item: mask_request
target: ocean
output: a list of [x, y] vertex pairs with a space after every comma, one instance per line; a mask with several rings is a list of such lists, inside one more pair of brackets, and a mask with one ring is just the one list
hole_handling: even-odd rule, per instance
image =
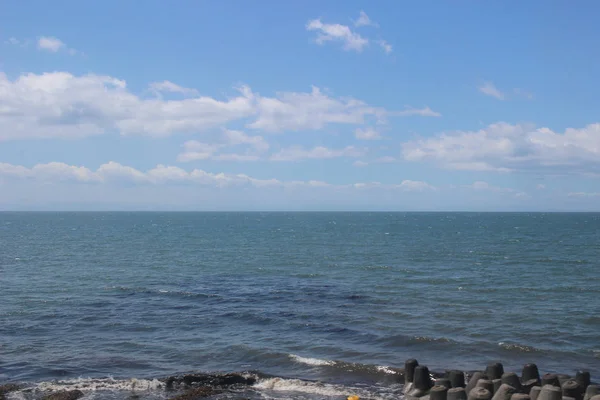
[[399, 398], [403, 390], [398, 371], [409, 357], [437, 372], [447, 369], [480, 370], [493, 360], [502, 362], [506, 370], [520, 371], [524, 363], [536, 363], [542, 372], [574, 373], [578, 369], [588, 369], [596, 379], [600, 376], [600, 213], [219, 213], [71, 212], [25, 213], [0, 213], [0, 382], [15, 382], [25, 387], [14, 398], [37, 398], [47, 390], [80, 388], [89, 399], [124, 399], [134, 395], [159, 399], [172, 397], [161, 379], [194, 371], [209, 374], [236, 372], [256, 382], [216, 394], [212, 398], [341, 398], [351, 394], [380, 399]]

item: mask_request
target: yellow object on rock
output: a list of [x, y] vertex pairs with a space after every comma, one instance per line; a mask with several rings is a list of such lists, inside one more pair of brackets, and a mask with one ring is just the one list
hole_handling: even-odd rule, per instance
[[351, 396], [350, 396], [346, 399], [349, 400], [360, 400], [359, 396], [353, 395]]

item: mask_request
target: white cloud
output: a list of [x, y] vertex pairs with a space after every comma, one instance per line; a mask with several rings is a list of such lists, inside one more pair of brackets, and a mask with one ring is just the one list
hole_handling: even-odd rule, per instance
[[523, 89], [518, 88], [514, 88], [513, 90], [514, 94], [518, 96], [523, 97], [530, 100], [534, 97], [532, 93]]
[[150, 84], [149, 87], [152, 90], [158, 93], [163, 92], [175, 93], [179, 93], [185, 95], [198, 95], [198, 91], [195, 89], [186, 88], [166, 80], [162, 82], [155, 82]]
[[353, 165], [357, 167], [364, 167], [369, 165], [368, 162], [362, 161], [363, 160], [358, 160], [354, 162]]
[[381, 139], [381, 137], [380, 133], [373, 128], [372, 127], [368, 127], [366, 128], [357, 128], [355, 131], [355, 137], [360, 140], [377, 140]]
[[[259, 160], [261, 155], [269, 149], [269, 144], [260, 136], [247, 136], [243, 131], [230, 130], [224, 129], [221, 137], [216, 143], [205, 143], [194, 140], [188, 141], [183, 144], [184, 151], [178, 155], [177, 160], [181, 162], [186, 162], [209, 159], [221, 161], [255, 161]], [[242, 146], [245, 148], [244, 153], [221, 153], [220, 151], [227, 148], [235, 147]]]
[[478, 87], [479, 91], [486, 95], [493, 97], [500, 100], [504, 100], [505, 98], [505, 94], [498, 89], [497, 89], [493, 83], [488, 81], [489, 82], [484, 82], [482, 85]]
[[329, 124], [349, 124], [360, 125], [364, 123], [367, 116], [373, 116], [382, 122], [387, 113], [385, 109], [371, 106], [359, 100], [351, 98], [333, 98], [326, 95], [317, 87], [312, 87], [312, 91], [308, 93], [287, 92], [277, 94], [276, 98], [257, 97], [257, 108], [258, 116], [256, 120], [248, 125], [251, 129], [258, 129], [270, 132], [280, 132], [286, 130], [292, 131], [305, 130], [318, 130]]
[[163, 185], [198, 185], [216, 187], [239, 186], [295, 188], [299, 187], [316, 188], [329, 188], [338, 190], [359, 188], [358, 189], [370, 188], [393, 189], [418, 192], [428, 190], [436, 190], [433, 186], [421, 181], [404, 180], [398, 184], [383, 184], [379, 182], [374, 182], [338, 185], [318, 180], [294, 181], [282, 181], [273, 178], [267, 179], [256, 178], [243, 174], [213, 173], [198, 169], [189, 171], [173, 166], [159, 165], [144, 172], [129, 166], [125, 166], [119, 163], [112, 161], [99, 166], [95, 171], [82, 166], [74, 166], [58, 162], [53, 162], [45, 164], [38, 164], [30, 168], [0, 162], [0, 179], [5, 178], [19, 181], [24, 180], [29, 180], [47, 183], [69, 182], [83, 184], [108, 184]]
[[319, 19], [309, 20], [306, 26], [307, 31], [317, 31], [316, 43], [322, 45], [328, 42], [338, 42], [342, 43], [343, 49], [347, 51], [353, 51], [360, 52], [368, 45], [369, 40], [354, 32], [348, 26], [339, 24], [325, 24]]
[[282, 150], [274, 154], [269, 158], [273, 161], [296, 161], [304, 159], [328, 159], [342, 157], [361, 157], [365, 152], [352, 146], [348, 146], [342, 149], [331, 149], [320, 146], [309, 149], [305, 149], [300, 146], [293, 146]]
[[[56, 72], [40, 74], [24, 74], [13, 80], [0, 72], [0, 129], [0, 140], [59, 137], [74, 138], [107, 133], [119, 133], [125, 135], [135, 135], [166, 136], [178, 133], [196, 133], [219, 127], [224, 127], [233, 122], [243, 122], [251, 129], [275, 132], [321, 129], [330, 124], [363, 125], [367, 117], [374, 118], [379, 122], [384, 122], [387, 115], [394, 115], [383, 108], [371, 106], [362, 101], [353, 98], [328, 96], [315, 87], [309, 92], [281, 92], [272, 97], [266, 97], [253, 93], [249, 87], [244, 86], [238, 89], [236, 96], [222, 100], [200, 95], [187, 98], [166, 101], [159, 98], [144, 98], [130, 92], [125, 81], [108, 76], [94, 75], [75, 76], [65, 72]], [[166, 81], [150, 85], [156, 89], [184, 92], [191, 95], [193, 91]]]
[[395, 158], [391, 156], [383, 156], [378, 158], [373, 162], [380, 163], [392, 163], [397, 161], [396, 158]]
[[393, 48], [391, 44], [382, 39], [383, 40], [379, 40], [378, 43], [382, 49], [383, 49], [386, 54], [391, 54], [393, 50]]
[[484, 171], [546, 171], [552, 169], [563, 174], [574, 173], [588, 173], [600, 170], [600, 123], [592, 124], [580, 129], [568, 128], [562, 133], [557, 133], [547, 128], [536, 128], [526, 125], [512, 125], [500, 122], [478, 131], [463, 131], [441, 134], [431, 138], [412, 141], [403, 144], [403, 157], [409, 161], [430, 161], [449, 169]]
[[39, 49], [55, 53], [64, 48], [66, 48], [66, 45], [59, 38], [43, 36], [38, 39], [37, 45]]
[[600, 193], [598, 192], [570, 192], [569, 194], [568, 192], [568, 197], [579, 198], [591, 198], [600, 197]]
[[11, 37], [4, 41], [6, 42], [3, 43], [10, 45], [24, 47], [28, 45], [29, 43], [29, 41], [25, 40], [20, 40], [14, 37]]
[[432, 110], [427, 106], [420, 109], [407, 106], [404, 110], [391, 113], [391, 115], [402, 116], [412, 116], [433, 117], [441, 117], [441, 114]]
[[369, 17], [365, 12], [361, 10], [359, 14], [359, 18], [354, 22], [355, 27], [367, 26], [371, 26], [378, 27], [378, 24], [372, 21]]
[[544, 190], [546, 187], [546, 185], [542, 184], [537, 184], [536, 187], [536, 189], [540, 190]]

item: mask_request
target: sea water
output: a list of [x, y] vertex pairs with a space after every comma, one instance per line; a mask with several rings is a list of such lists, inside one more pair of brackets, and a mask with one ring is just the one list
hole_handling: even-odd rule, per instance
[[452, 368], [476, 370], [495, 360], [503, 362], [506, 370], [519, 371], [524, 363], [537, 362], [541, 372], [571, 373], [584, 367], [600, 378], [600, 214], [580, 213], [91, 213], [0, 213], [0, 382], [21, 382], [34, 391], [18, 394], [28, 398], [45, 389], [80, 388], [91, 398], [119, 398], [141, 390], [147, 398], [167, 398], [160, 378], [190, 371], [215, 372], [243, 372], [257, 376], [258, 382], [241, 394], [251, 398], [334, 398], [353, 393], [382, 398], [398, 398], [402, 390], [396, 369], [412, 356], [434, 371]]

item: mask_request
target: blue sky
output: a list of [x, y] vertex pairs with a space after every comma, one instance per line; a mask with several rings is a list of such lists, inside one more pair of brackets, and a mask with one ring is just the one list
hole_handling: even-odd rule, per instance
[[600, 54], [596, 49], [600, 39], [598, 2], [536, 1], [467, 1], [295, 2], [179, 1], [116, 2], [46, 1], [4, 2], [0, 21], [0, 209], [231, 210], [544, 210], [600, 211]]

